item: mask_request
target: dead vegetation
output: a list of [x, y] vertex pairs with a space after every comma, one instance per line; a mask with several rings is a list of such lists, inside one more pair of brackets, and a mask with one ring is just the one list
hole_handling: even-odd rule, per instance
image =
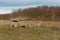
[[0, 20], [0, 26], [5, 25], [9, 25], [10, 24], [10, 20]]
[[60, 40], [60, 34], [59, 30], [53, 30], [50, 28], [43, 25], [42, 25], [38, 27], [34, 27], [28, 28], [29, 27], [24, 28], [19, 26], [20, 27], [14, 28], [12, 28], [8, 25], [3, 25], [5, 26], [1, 26], [0, 29], [0, 40]]

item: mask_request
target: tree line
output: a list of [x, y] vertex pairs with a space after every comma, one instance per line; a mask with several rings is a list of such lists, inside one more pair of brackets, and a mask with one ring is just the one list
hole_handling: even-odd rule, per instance
[[[60, 6], [39, 6], [37, 7], [32, 7], [34, 8], [30, 7], [32, 8], [19, 9], [14, 11], [10, 14], [0, 15], [0, 19], [6, 19], [15, 18], [20, 16], [25, 17], [27, 17], [27, 19], [32, 20], [48, 20], [53, 21], [51, 20], [59, 21], [60, 19]], [[7, 16], [8, 16], [8, 17], [7, 18]]]

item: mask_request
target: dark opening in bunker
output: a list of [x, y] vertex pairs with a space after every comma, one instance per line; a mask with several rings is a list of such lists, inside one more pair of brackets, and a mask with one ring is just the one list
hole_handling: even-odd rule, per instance
[[25, 25], [21, 26], [21, 27], [25, 28]]
[[12, 20], [12, 22], [19, 22], [16, 20]]
[[12, 25], [12, 28], [14, 28], [14, 25]]

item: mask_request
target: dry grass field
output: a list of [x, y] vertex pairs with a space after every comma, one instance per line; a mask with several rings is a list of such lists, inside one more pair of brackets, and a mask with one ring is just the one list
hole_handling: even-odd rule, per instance
[[29, 28], [29, 27], [24, 28], [19, 26], [20, 27], [14, 28], [12, 28], [8, 25], [3, 25], [5, 26], [1, 26], [0, 29], [0, 40], [60, 40], [60, 30], [54, 30], [56, 29], [52, 30], [51, 28], [41, 25], [43, 26], [37, 27], [33, 27]]
[[10, 20], [0, 20], [0, 26], [3, 25], [9, 25], [10, 24]]
[[[57, 25], [56, 27], [60, 28], [60, 26], [58, 27], [58, 25], [60, 25], [60, 22], [55, 22], [55, 23], [50, 21], [50, 22], [49, 21], [47, 22], [47, 21], [43, 21], [42, 23], [44, 24], [40, 26], [34, 26], [34, 27], [26, 27], [24, 28], [24, 27], [19, 26], [15, 28], [12, 28], [12, 27], [11, 28], [9, 24], [10, 24], [10, 21], [9, 20], [1, 20], [0, 23], [1, 26], [0, 26], [0, 40], [60, 40], [60, 29], [57, 30], [56, 28], [55, 29], [52, 29], [52, 28], [48, 27], [48, 25], [50, 25], [54, 23], [55, 25]], [[46, 26], [47, 25], [47, 26]]]

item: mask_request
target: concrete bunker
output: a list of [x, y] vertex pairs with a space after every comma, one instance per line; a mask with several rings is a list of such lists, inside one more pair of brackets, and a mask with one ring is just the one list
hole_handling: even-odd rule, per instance
[[12, 20], [11, 18], [11, 27], [18, 27], [19, 26], [25, 28], [26, 27], [30, 27], [41, 26], [42, 22], [43, 21], [30, 21], [22, 19], [13, 18]]

